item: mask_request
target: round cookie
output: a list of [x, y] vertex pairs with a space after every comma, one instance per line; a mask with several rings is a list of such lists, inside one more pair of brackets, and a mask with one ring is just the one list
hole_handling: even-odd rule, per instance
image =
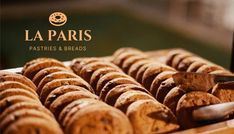
[[34, 76], [32, 80], [37, 87], [38, 85], [43, 78], [48, 75], [55, 72], [64, 71], [62, 72], [66, 71], [70, 72], [71, 70], [68, 69], [63, 67], [58, 67], [54, 66], [56, 67], [51, 67], [45, 68], [41, 70]]
[[82, 91], [71, 91], [73, 92], [69, 92], [62, 95], [55, 99], [51, 104], [49, 108], [51, 112], [56, 116], [54, 117], [58, 117], [63, 108], [73, 101], [76, 100], [83, 98], [88, 98], [97, 99], [99, 98], [95, 95], [91, 93]]
[[229, 75], [233, 76], [234, 74], [230, 72], [227, 70], [216, 70], [209, 73], [209, 74], [222, 75]]
[[90, 82], [90, 79], [94, 71], [100, 68], [102, 68], [111, 67], [116, 69], [120, 71], [118, 72], [122, 72], [117, 66], [109, 62], [99, 61], [95, 62], [93, 62], [87, 65], [86, 65], [81, 69], [80, 74], [81, 77], [88, 82]]
[[196, 61], [194, 62], [188, 67], [187, 72], [195, 72], [202, 66], [206, 64], [207, 64], [207, 63], [200, 61]]
[[39, 61], [36, 63], [32, 65], [31, 65], [22, 72], [22, 74], [30, 79], [34, 79], [33, 78], [36, 74], [37, 73], [41, 70], [48, 67], [54, 66], [63, 67], [65, 68], [65, 65], [61, 62], [54, 59], [48, 59], [50, 60], [45, 60]]
[[171, 89], [165, 97], [163, 103], [165, 105], [169, 108], [170, 108], [173, 113], [176, 113], [176, 110], [177, 104], [179, 100], [179, 99], [187, 92], [182, 89], [178, 87], [175, 87]]
[[122, 47], [124, 48], [119, 48], [119, 49], [115, 51], [112, 57], [113, 57], [113, 59], [118, 57], [120, 54], [128, 52], [136, 52], [143, 53], [141, 51], [135, 48], [127, 47]]
[[218, 98], [223, 102], [233, 102], [234, 100], [234, 82], [226, 82], [222, 83], [219, 83], [214, 86], [212, 90], [212, 94]]
[[48, 108], [50, 107], [51, 103], [53, 103], [54, 100], [60, 96], [66, 93], [74, 91], [80, 91], [89, 92], [88, 90], [82, 87], [73, 85], [66, 85], [56, 88], [51, 92], [50, 93], [46, 99], [44, 105]]
[[64, 128], [66, 125], [72, 117], [77, 112], [79, 112], [79, 110], [84, 108], [85, 107], [93, 105], [101, 104], [106, 105], [106, 104], [101, 101], [89, 98], [83, 98], [72, 102], [69, 104], [64, 108], [63, 109], [60, 114], [58, 119], [61, 123], [61, 124]]
[[126, 113], [128, 106], [132, 104], [134, 102], [138, 100], [148, 100], [146, 99], [156, 100], [153, 97], [144, 92], [140, 91], [136, 91], [132, 90], [133, 91], [127, 91], [119, 96], [114, 105], [114, 107], [118, 108], [119, 109], [123, 112]]
[[102, 89], [105, 85], [106, 83], [116, 78], [131, 78], [132, 80], [132, 78], [125, 74], [120, 72], [112, 72], [108, 73], [104, 75], [98, 80], [96, 88], [96, 94], [99, 95]]
[[176, 69], [178, 69], [178, 66], [180, 62], [184, 59], [188, 57], [191, 57], [193, 55], [190, 53], [181, 53], [175, 56], [174, 57], [172, 61], [171, 66]]
[[166, 66], [162, 64], [153, 64], [147, 68], [143, 74], [141, 83], [142, 83], [145, 88], [149, 90], [150, 90], [151, 85], [153, 81], [157, 75], [164, 71], [175, 71], [174, 69], [168, 66]]
[[193, 91], [185, 94], [179, 99], [176, 110], [176, 116], [179, 118], [177, 118], [180, 124], [183, 129], [191, 128], [200, 126], [203, 123], [199, 123], [193, 120], [192, 116], [192, 112], [193, 110], [202, 106], [210, 105], [220, 103], [220, 100], [216, 97], [211, 94], [205, 92], [197, 91]]
[[130, 67], [136, 62], [140, 60], [143, 60], [147, 58], [146, 56], [142, 54], [143, 55], [140, 55], [132, 56], [128, 58], [124, 61], [122, 66], [122, 70], [127, 73], [128, 72]]
[[206, 65], [204, 65], [199, 68], [196, 72], [199, 73], [209, 73], [213, 71], [219, 70], [223, 70], [225, 69], [221, 67], [216, 65], [208, 64]]
[[174, 78], [167, 78], [169, 79], [164, 80], [160, 85], [155, 95], [155, 98], [161, 103], [163, 103], [165, 97], [171, 89], [173, 89], [176, 85], [173, 79]]
[[116, 69], [111, 67], [105, 67], [107, 68], [102, 68], [98, 69], [95, 71], [94, 72], [91, 77], [90, 81], [90, 85], [96, 90], [97, 83], [100, 78], [106, 74], [112, 72], [118, 72], [120, 71]]
[[128, 117], [132, 125], [134, 130], [134, 134], [140, 134], [159, 133], [167, 133], [172, 132], [179, 129], [179, 125], [178, 125], [175, 117], [171, 111], [170, 110], [170, 109], [154, 100], [140, 100], [133, 102], [128, 108], [126, 114]]
[[187, 57], [182, 60], [178, 65], [177, 70], [180, 71], [186, 71], [191, 64], [196, 61], [202, 61], [204, 60], [198, 57], [192, 56], [188, 57]]
[[19, 88], [29, 91], [35, 95], [37, 96], [37, 94], [34, 89], [31, 88], [21, 83], [14, 81], [6, 81], [1, 83], [0, 84], [0, 92], [1, 92], [7, 89], [12, 88]]
[[154, 79], [151, 84], [150, 88], [149, 88], [151, 93], [156, 97], [157, 96], [155, 96], [157, 92], [159, 87], [160, 87], [160, 84], [165, 80], [172, 77], [172, 75], [176, 73], [175, 71], [164, 71], [160, 73], [154, 78]]
[[114, 106], [115, 103], [119, 96], [127, 91], [129, 91], [133, 90], [145, 92], [145, 93], [150, 94], [146, 89], [140, 86], [132, 84], [123, 84], [116, 86], [110, 90], [107, 94], [105, 98], [105, 102], [108, 104], [112, 106]]
[[32, 93], [31, 92], [24, 89], [18, 88], [10, 88], [5, 90], [1, 92], [0, 93], [0, 100], [1, 100], [8, 97], [16, 95], [20, 95], [31, 98], [35, 100], [39, 100], [37, 101], [40, 102], [39, 97], [36, 95]]
[[140, 86], [142, 86], [134, 80], [129, 78], [116, 78], [106, 83], [105, 85], [101, 90], [100, 95], [99, 95], [101, 100], [105, 100], [106, 94], [113, 88], [118, 85], [125, 84], [134, 84]]
[[134, 78], [136, 78], [138, 70], [144, 65], [147, 64], [151, 63], [153, 61], [146, 59], [142, 60], [140, 60], [134, 63], [129, 69], [128, 74]]
[[14, 134], [18, 133], [25, 134], [29, 132], [32, 133], [49, 134], [63, 134], [63, 133], [60, 127], [53, 122], [47, 120], [42, 118], [28, 117], [26, 117], [19, 120], [18, 120], [9, 126], [8, 125], [7, 129], [6, 129], [4, 134]]
[[73, 73], [69, 72], [61, 71], [59, 72], [54, 72], [50, 74], [45, 76], [40, 82], [38, 85], [38, 89], [37, 90], [38, 94], [40, 94], [42, 89], [46, 83], [50, 82], [56, 79], [60, 79], [71, 78], [76, 78], [81, 79], [81, 78]]
[[57, 88], [64, 85], [74, 85], [83, 87], [91, 92], [93, 92], [92, 88], [91, 87], [88, 83], [83, 80], [76, 78], [71, 78], [67, 79], [57, 79], [52, 81], [48, 83], [43, 87], [40, 95], [40, 99], [43, 104], [44, 104], [46, 99], [50, 93], [51, 92], [56, 88]]
[[33, 82], [26, 77], [22, 75], [13, 73], [8, 73], [10, 74], [0, 75], [0, 83], [6, 81], [15, 81], [23, 84], [35, 90], [36, 90], [37, 87], [35, 86]]
[[172, 66], [172, 61], [173, 61], [175, 56], [176, 56], [183, 53], [188, 53], [181, 49], [175, 49], [177, 50], [173, 50], [169, 51], [166, 57], [166, 64], [170, 66]]
[[132, 126], [131, 125], [127, 117], [120, 111], [107, 105], [98, 104], [96, 105], [92, 105], [84, 108], [80, 110], [74, 114], [66, 126], [65, 131], [65, 133], [74, 134], [88, 134], [86, 133], [95, 134], [133, 134]]
[[41, 61], [47, 60], [51, 60], [51, 58], [40, 57], [42, 58], [37, 58], [30, 61], [26, 63], [23, 67], [21, 73], [22, 71], [22, 75], [24, 73], [26, 69], [32, 65], [35, 65], [33, 64], [37, 63]]

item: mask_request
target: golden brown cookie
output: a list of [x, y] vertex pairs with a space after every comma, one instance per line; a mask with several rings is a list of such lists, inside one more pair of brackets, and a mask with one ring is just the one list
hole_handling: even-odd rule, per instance
[[107, 68], [102, 68], [98, 69], [95, 71], [94, 72], [91, 77], [90, 81], [90, 85], [95, 89], [96, 89], [97, 83], [100, 78], [106, 74], [112, 72], [118, 72], [120, 71], [116, 69], [111, 67], [105, 67]]
[[63, 85], [65, 86], [61, 86], [57, 88], [56, 88], [51, 92], [50, 93], [46, 99], [44, 105], [48, 108], [50, 107], [51, 103], [53, 103], [54, 100], [60, 96], [66, 93], [74, 91], [80, 91], [89, 92], [88, 90], [82, 87], [73, 85]]
[[25, 73], [25, 71], [29, 66], [34, 65], [34, 64], [39, 62], [42, 61], [47, 60], [51, 60], [51, 58], [50, 58], [40, 57], [42, 58], [37, 58], [30, 61], [25, 64], [22, 69], [22, 75], [24, 71]]
[[178, 65], [177, 70], [180, 71], [186, 71], [191, 64], [196, 61], [204, 61], [204, 60], [198, 57], [194, 56], [189, 56], [191, 57], [187, 57], [182, 60]]
[[144, 59], [146, 60], [140, 60], [134, 63], [129, 69], [128, 74], [134, 78], [136, 78], [138, 70], [144, 65], [153, 62], [150, 60]]
[[132, 56], [128, 58], [123, 62], [122, 66], [122, 70], [127, 73], [128, 72], [130, 67], [136, 62], [140, 60], [148, 59], [147, 58], [147, 56], [142, 54], [140, 55]]
[[38, 85], [38, 87], [37, 91], [39, 95], [41, 91], [45, 84], [54, 80], [57, 79], [73, 78], [76, 78], [81, 79], [80, 77], [75, 74], [71, 72], [59, 71], [61, 72], [55, 72], [45, 76], [40, 82]]
[[111, 67], [116, 69], [120, 71], [118, 72], [122, 72], [121, 69], [120, 69], [115, 65], [109, 62], [99, 61], [95, 62], [93, 62], [87, 65], [86, 65], [81, 69], [80, 74], [81, 77], [88, 82], [90, 82], [90, 79], [94, 71], [100, 68], [102, 68]]
[[55, 66], [60, 67], [64, 67], [65, 69], [65, 65], [61, 62], [54, 59], [48, 59], [50, 60], [45, 60], [39, 61], [36, 63], [27, 67], [26, 69], [23, 69], [22, 74], [30, 79], [34, 79], [33, 78], [36, 74], [37, 73], [41, 70], [45, 68]]
[[140, 86], [142, 86], [134, 80], [129, 78], [116, 78], [106, 83], [104, 87], [102, 88], [99, 97], [100, 95], [100, 99], [104, 101], [107, 93], [113, 88], [118, 85], [125, 84], [134, 84]]
[[176, 85], [173, 79], [174, 78], [170, 78], [165, 80], [160, 84], [160, 85], [155, 95], [155, 98], [161, 103], [163, 103], [165, 97], [171, 89], [173, 89]]
[[152, 95], [156, 97], [156, 96], [158, 89], [159, 88], [161, 83], [165, 80], [172, 77], [172, 75], [176, 73], [175, 71], [164, 71], [160, 73], [154, 78], [154, 79], [151, 84], [150, 89], [149, 87], [151, 94], [152, 92]]
[[178, 87], [175, 87], [171, 89], [165, 97], [163, 103], [165, 105], [169, 108], [170, 108], [173, 113], [176, 113], [176, 110], [177, 104], [179, 100], [186, 92], [186, 91]]
[[222, 75], [229, 75], [233, 76], [234, 74], [227, 70], [216, 70], [209, 73], [209, 74]]
[[212, 94], [218, 98], [223, 102], [230, 102], [234, 101], [234, 82], [226, 82], [222, 83], [219, 83], [214, 86], [212, 90]]
[[140, 91], [130, 90], [132, 91], [127, 91], [119, 96], [114, 105], [114, 107], [118, 108], [119, 109], [123, 112], [126, 113], [128, 106], [134, 102], [138, 100], [148, 100], [146, 99], [156, 100], [153, 97], [144, 92]]
[[216, 97], [211, 94], [205, 92], [197, 91], [193, 91], [185, 94], [179, 99], [176, 110], [176, 116], [179, 118], [177, 118], [182, 128], [185, 129], [195, 127], [202, 125], [201, 123], [198, 123], [193, 120], [192, 116], [192, 112], [193, 110], [202, 106], [210, 105], [220, 103], [221, 101]]
[[62, 95], [55, 99], [51, 104], [49, 108], [52, 113], [54, 114], [56, 118], [58, 117], [63, 108], [73, 101], [83, 98], [87, 98], [98, 99], [98, 96], [95, 95], [89, 92], [81, 91], [71, 91], [73, 92], [69, 92]]
[[136, 52], [143, 53], [141, 51], [135, 48], [128, 47], [124, 47], [122, 48], [121, 48], [115, 51], [113, 55], [113, 58], [117, 58], [120, 54], [130, 52]]
[[180, 49], [175, 49], [177, 50], [173, 50], [169, 51], [166, 57], [166, 64], [170, 66], [172, 66], [172, 63], [174, 59], [174, 57], [180, 54], [189, 53], [185, 51]]
[[0, 100], [0, 116], [3, 111], [4, 113], [4, 110], [12, 105], [13, 105], [20, 102], [29, 102], [39, 104], [41, 105], [42, 104], [37, 101], [31, 98], [20, 95], [14, 95], [16, 96], [12, 96], [2, 99], [4, 100]]
[[64, 85], [74, 85], [83, 87], [91, 92], [93, 92], [93, 91], [90, 85], [86, 82], [85, 81], [78, 78], [71, 78], [67, 79], [57, 79], [50, 82], [45, 85], [42, 90], [40, 95], [40, 99], [43, 104], [44, 104], [46, 99], [48, 96], [54, 89]]
[[206, 64], [207, 64], [207, 63], [200, 61], [196, 61], [194, 62], [188, 67], [187, 72], [195, 72], [202, 66]]
[[4, 134], [17, 134], [15, 133], [25, 134], [31, 132], [29, 133], [51, 134], [63, 134], [63, 132], [59, 126], [54, 122], [52, 122], [46, 119], [33, 117], [26, 117], [21, 119], [20, 119], [15, 122], [9, 126], [8, 125], [7, 129], [6, 129]]
[[32, 93], [31, 92], [24, 89], [18, 88], [10, 88], [5, 90], [1, 92], [0, 93], [0, 100], [1, 100], [8, 97], [16, 95], [20, 95], [31, 98], [35, 100], [39, 100], [37, 101], [40, 102], [39, 97], [36, 95]]
[[173, 60], [172, 61], [171, 66], [176, 69], [178, 69], [178, 66], [183, 59], [193, 56], [192, 55], [191, 53], [181, 53], [179, 54], [174, 56]]
[[37, 96], [37, 94], [35, 90], [21, 83], [14, 81], [6, 81], [1, 83], [0, 84], [0, 92], [1, 92], [7, 89], [12, 88], [19, 88], [29, 91]]
[[123, 73], [119, 72], [111, 72], [109, 73], [108, 73], [104, 75], [98, 80], [96, 90], [96, 94], [99, 95], [102, 89], [105, 85], [106, 83], [116, 78], [131, 78], [129, 76]]
[[213, 71], [219, 70], [223, 70], [225, 69], [219, 66], [210, 64], [205, 64], [207, 65], [204, 65], [198, 68], [199, 69], [195, 72], [200, 73], [209, 73]]
[[116, 109], [106, 105], [100, 104], [96, 104], [98, 105], [94, 105], [88, 106], [80, 110], [74, 114], [66, 126], [65, 131], [66, 133], [73, 134], [88, 134], [86, 133], [95, 134], [133, 134], [132, 126], [131, 125], [127, 117], [120, 111]]
[[63, 67], [58, 67], [54, 66], [56, 67], [51, 67], [45, 68], [41, 70], [36, 74], [32, 80], [37, 87], [38, 85], [43, 78], [48, 75], [55, 72], [64, 71], [62, 72], [66, 71], [70, 72], [71, 70], [68, 69]]
[[179, 129], [179, 125], [178, 125], [175, 117], [171, 111], [170, 110], [170, 109], [154, 100], [139, 100], [134, 102], [128, 107], [128, 108], [126, 113], [132, 125], [134, 130], [134, 134], [140, 134], [159, 133], [167, 133], [175, 131]]
[[161, 72], [166, 71], [174, 71], [176, 70], [168, 66], [166, 66], [162, 64], [153, 64], [147, 68], [143, 74], [141, 84], [142, 82], [142, 84], [146, 89], [150, 90], [151, 85], [156, 76], [159, 75]]
[[15, 104], [14, 104], [10, 106], [6, 109], [5, 110], [0, 116], [0, 121], [1, 121], [7, 116], [11, 114], [12, 112], [23, 109], [27, 110], [28, 109], [34, 109], [38, 111], [40, 111], [47, 114], [53, 118], [54, 118], [53, 114], [47, 109], [43, 106], [36, 103], [26, 102], [20, 102]]
[[[22, 75], [13, 73], [9, 73], [9, 74], [0, 75], [0, 82], [9, 81], [15, 81], [23, 84], [35, 90], [36, 92], [36, 87], [33, 82], [26, 77]], [[2, 74], [1, 72], [0, 70], [0, 74]]]
[[110, 105], [113, 106], [114, 106], [115, 103], [119, 96], [127, 91], [131, 91], [132, 90], [146, 92], [144, 93], [150, 94], [146, 89], [140, 86], [133, 84], [123, 84], [116, 86], [110, 90], [107, 94], [105, 98], [105, 102]]
[[60, 114], [58, 119], [61, 123], [61, 124], [64, 128], [66, 125], [75, 113], [79, 112], [79, 110], [84, 108], [85, 107], [93, 105], [101, 104], [106, 105], [106, 104], [101, 101], [90, 98], [83, 98], [72, 102], [65, 107], [63, 109]]

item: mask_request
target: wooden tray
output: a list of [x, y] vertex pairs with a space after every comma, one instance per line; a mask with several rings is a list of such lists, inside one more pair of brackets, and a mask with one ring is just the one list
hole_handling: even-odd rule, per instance
[[[193, 128], [185, 130], [174, 132], [176, 134], [198, 134], [196, 133], [205, 134], [234, 134], [234, 119], [230, 119], [225, 121], [224, 121], [208, 125], [196, 128]], [[155, 60], [160, 62], [165, 63], [165, 59], [166, 59], [165, 55], [171, 50], [181, 50], [186, 51], [186, 50], [178, 48], [173, 48], [175, 49], [171, 49], [157, 50], [144, 52], [150, 57]], [[16, 73], [20, 73], [22, 69], [22, 67], [15, 67], [17, 68], [5, 69], [5, 71], [15, 72]], [[64, 61], [63, 63], [67, 66], [69, 66], [71, 61]], [[101, 57], [99, 58], [103, 58], [111, 60], [111, 57], [109, 56], [105, 57]], [[82, 57], [80, 58], [84, 58], [86, 57]]]

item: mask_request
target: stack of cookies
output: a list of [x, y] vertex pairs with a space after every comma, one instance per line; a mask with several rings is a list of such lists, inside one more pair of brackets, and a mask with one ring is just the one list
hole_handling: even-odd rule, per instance
[[[192, 127], [196, 127], [203, 124], [194, 121], [192, 117], [192, 110], [202, 106], [220, 103], [220, 99], [215, 96], [211, 94], [206, 92], [202, 92], [201, 90], [193, 91], [189, 89], [183, 89], [175, 84], [174, 79], [173, 81], [172, 75], [178, 71], [177, 68], [171, 68], [177, 66], [175, 61], [181, 61], [177, 58], [171, 61], [169, 59], [167, 62], [170, 66], [173, 62], [173, 66], [171, 67], [167, 65], [153, 60], [142, 52], [134, 48], [121, 48], [116, 51], [113, 55], [112, 62], [116, 65], [123, 69], [124, 73], [125, 72], [134, 78], [140, 83], [160, 102], [169, 107], [176, 116], [182, 129], [190, 128]], [[204, 74], [204, 70], [208, 71], [211, 68], [206, 69], [206, 67], [202, 67], [199, 72]], [[231, 73], [223, 69], [222, 72], [225, 72], [225, 74]], [[218, 72], [222, 75], [221, 71]], [[221, 68], [220, 66], [215, 68]]]
[[36, 91], [39, 95], [40, 100], [54, 115], [64, 130], [65, 133], [70, 134], [102, 133], [103, 134], [111, 133], [116, 134], [132, 134], [133, 132], [132, 127], [128, 119], [121, 111], [110, 106], [100, 101], [99, 102], [99, 97], [92, 93], [94, 92], [90, 85], [80, 77], [76, 75], [68, 68], [61, 62], [54, 59], [48, 58], [39, 58], [29, 62], [23, 67], [22, 74], [29, 78], [34, 82], [37, 87]]
[[77, 58], [72, 61], [71, 66], [72, 70], [78, 75], [85, 79], [89, 83], [90, 83], [96, 95], [98, 95], [102, 101], [106, 102], [106, 103], [119, 109], [127, 115], [133, 127], [135, 134], [161, 133], [165, 133], [173, 131], [179, 128], [175, 117], [169, 108], [168, 108], [154, 99], [148, 91], [139, 83], [130, 76], [125, 74], [121, 69], [112, 63], [107, 60], [98, 58]]
[[42, 105], [36, 92], [36, 86], [27, 78], [19, 74], [4, 71], [0, 71], [0, 134], [13, 134], [20, 133], [24, 134], [29, 133], [35, 133], [46, 134], [50, 133], [63, 134], [62, 130], [57, 122], [54, 118], [53, 114]]

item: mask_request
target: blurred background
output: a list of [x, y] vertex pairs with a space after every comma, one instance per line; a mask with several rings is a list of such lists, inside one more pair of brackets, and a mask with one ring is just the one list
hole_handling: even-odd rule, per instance
[[[111, 0], [74, 0], [66, 1], [58, 0], [54, 1], [44, 0], [1, 0], [1, 58], [0, 69], [10, 68], [23, 66], [28, 61], [37, 57], [52, 57], [64, 61], [70, 60], [75, 57], [102, 56], [111, 55], [117, 49], [121, 47], [135, 47], [145, 51], [172, 48], [183, 48], [210, 60], [229, 69], [231, 58], [231, 53], [234, 24], [234, 0]], [[48, 29], [56, 29], [48, 21], [49, 15], [57, 10], [65, 13], [68, 18], [68, 22], [61, 29], [92, 29], [92, 41], [86, 44], [87, 51], [83, 52], [78, 51], [74, 52], [36, 52], [28, 51], [28, 42], [24, 41], [24, 29], [35, 30], [39, 30], [45, 35]]]

